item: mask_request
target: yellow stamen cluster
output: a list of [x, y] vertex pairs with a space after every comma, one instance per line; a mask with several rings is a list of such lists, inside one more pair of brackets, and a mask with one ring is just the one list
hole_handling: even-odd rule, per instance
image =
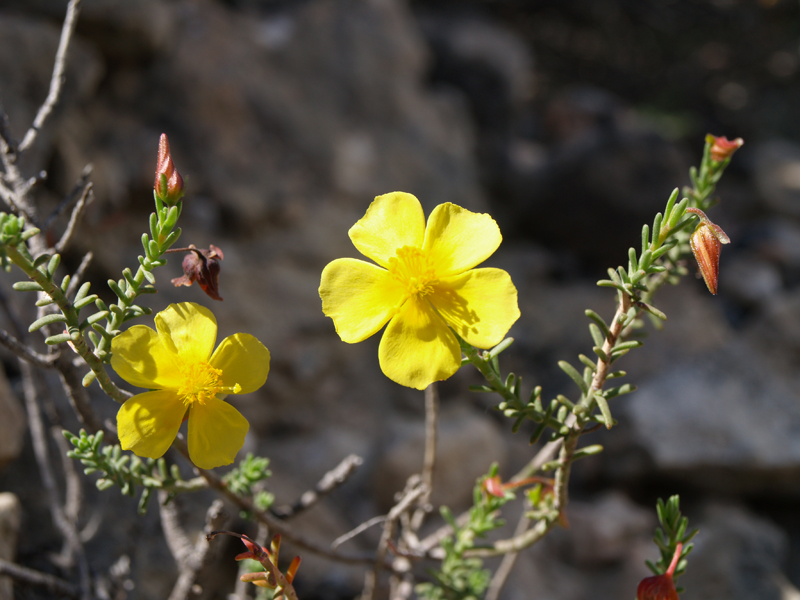
[[215, 396], [223, 390], [220, 382], [222, 370], [211, 367], [208, 363], [199, 362], [184, 367], [181, 371], [184, 381], [182, 385], [178, 390], [178, 395], [186, 406], [188, 406], [195, 402], [205, 404], [207, 400]]
[[425, 252], [416, 247], [404, 246], [396, 251], [396, 257], [389, 258], [389, 274], [404, 285], [409, 296], [416, 295], [424, 296], [433, 293], [433, 288], [438, 282], [432, 262]]

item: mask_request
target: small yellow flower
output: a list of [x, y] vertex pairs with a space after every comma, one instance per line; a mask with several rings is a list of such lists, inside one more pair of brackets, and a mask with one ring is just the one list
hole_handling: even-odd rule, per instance
[[379, 347], [379, 359], [382, 371], [394, 382], [422, 390], [432, 382], [448, 378], [458, 370], [461, 362], [460, 346], [451, 329], [472, 346], [487, 349], [499, 343], [519, 316], [516, 289], [505, 271], [493, 268], [473, 269], [497, 250], [502, 239], [498, 226], [489, 215], [473, 213], [451, 203], [439, 205], [433, 210], [426, 225], [423, 210], [416, 197], [401, 191], [376, 197], [363, 217], [348, 231], [352, 242], [363, 255], [375, 261], [378, 266], [357, 259], [345, 258], [334, 260], [323, 269], [319, 291], [324, 314], [333, 319], [338, 335], [347, 343], [360, 342], [377, 332], [388, 322]]
[[188, 446], [191, 459], [200, 468], [208, 469], [232, 463], [243, 444], [249, 425], [246, 419], [224, 399], [229, 394], [240, 394], [255, 391], [265, 383], [269, 369], [270, 352], [252, 335], [239, 333], [228, 337], [214, 350], [217, 332], [216, 320], [209, 310], [195, 303], [172, 304], [155, 317], [156, 331], [144, 325], [134, 326], [113, 339], [111, 365], [121, 378], [134, 386], [153, 390], [133, 396], [124, 403], [117, 414], [117, 426], [121, 447], [143, 457], [158, 458], [164, 454], [174, 439], [183, 421], [188, 417]]

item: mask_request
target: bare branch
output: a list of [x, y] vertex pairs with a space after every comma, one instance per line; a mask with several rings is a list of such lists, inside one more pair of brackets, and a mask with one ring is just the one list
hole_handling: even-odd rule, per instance
[[14, 139], [11, 133], [10, 126], [7, 114], [0, 105], [0, 150], [4, 156], [11, 154], [16, 156], [17, 150], [17, 143]]
[[363, 459], [355, 454], [350, 454], [333, 469], [327, 472], [320, 480], [313, 489], [305, 492], [291, 505], [278, 507], [271, 512], [281, 519], [288, 519], [313, 506], [323, 497], [342, 485], [357, 468], [363, 463]]
[[188, 560], [192, 553], [192, 544], [185, 532], [179, 521], [179, 502], [176, 498], [171, 501], [167, 492], [163, 490], [159, 490], [158, 498], [159, 500], [159, 514], [162, 526], [162, 530], [170, 552], [176, 561], [180, 570], [183, 570]]
[[82, 383], [82, 379], [67, 353], [62, 353], [55, 363], [65, 391], [75, 412], [82, 424], [93, 433], [102, 430], [108, 443], [113, 444], [117, 442], [117, 437], [115, 432], [104, 425], [91, 406], [87, 392]]
[[45, 589], [50, 595], [62, 595], [77, 599], [81, 597], [76, 586], [60, 578], [28, 568], [0, 559], [0, 575], [7, 575], [19, 583], [28, 586], [32, 586]]
[[84, 208], [90, 204], [94, 198], [91, 182], [88, 182], [85, 188], [77, 203], [71, 213], [69, 222], [61, 238], [56, 244], [54, 248], [58, 253], [63, 252], [66, 247], [69, 243], [83, 212]]
[[380, 572], [385, 566], [385, 558], [393, 534], [395, 521], [404, 514], [416, 503], [430, 491], [428, 487], [420, 481], [418, 476], [415, 475], [409, 478], [405, 488], [396, 504], [389, 512], [385, 520], [383, 529], [376, 553], [376, 559], [372, 569], [365, 574], [365, 581], [360, 600], [372, 600]]
[[79, 12], [81, 0], [70, 0], [68, 6], [54, 63], [54, 67], [50, 83], [50, 88], [47, 98], [40, 108], [32, 124], [19, 146], [18, 151], [23, 152], [30, 147], [58, 101], [64, 80], [64, 73], [68, 48], [72, 37]]
[[[241, 509], [251, 513], [256, 520], [270, 528], [270, 530], [281, 534], [285, 540], [290, 542], [299, 548], [331, 560], [351, 564], [374, 564], [375, 556], [371, 554], [351, 555], [335, 552], [326, 547], [309, 540], [292, 530], [287, 523], [275, 517], [269, 512], [260, 510], [248, 499], [239, 496], [230, 491], [224, 481], [212, 471], [208, 471], [194, 466], [196, 473], [205, 479], [209, 486], [220, 493]], [[190, 462], [187, 445], [180, 433], [172, 445]]]
[[50, 464], [44, 426], [39, 406], [35, 384], [33, 368], [27, 363], [20, 361], [23, 384], [23, 391], [34, 452], [43, 484], [47, 492], [51, 514], [54, 524], [64, 537], [65, 551], [69, 559], [76, 558], [80, 582], [79, 589], [79, 595], [82, 600], [89, 600], [91, 596], [91, 583], [88, 564], [76, 525], [67, 516], [61, 506], [56, 481]]
[[87, 252], [84, 256], [80, 264], [71, 278], [66, 293], [66, 297], [73, 298], [78, 288], [81, 284], [86, 271], [93, 260], [93, 252]]
[[[498, 600], [503, 587], [514, 566], [519, 555], [516, 551], [504, 556], [497, 570], [492, 578], [484, 600]], [[528, 527], [530, 522], [523, 507], [523, 510], [514, 533], [514, 537], [518, 537], [524, 534]]]
[[433, 479], [436, 461], [436, 448], [438, 425], [438, 394], [437, 385], [434, 381], [425, 389], [425, 445], [422, 475], [422, 482], [427, 488], [427, 492], [420, 497], [419, 501], [420, 507], [415, 512], [410, 523], [411, 532], [417, 532], [422, 524], [426, 515], [430, 510], [429, 502], [433, 487]]
[[[75, 461], [67, 456], [71, 448], [63, 434], [63, 428], [58, 426], [53, 426], [50, 430], [51, 436], [54, 440], [58, 448], [62, 463], [65, 481], [65, 495], [64, 512], [66, 517], [74, 523], [78, 522], [82, 505], [83, 496], [82, 491], [81, 480], [75, 468]], [[83, 542], [86, 539], [83, 534], [79, 537]]]
[[46, 355], [36, 352], [9, 334], [4, 330], [0, 329], [0, 344], [12, 352], [19, 358], [41, 368], [53, 368], [55, 362], [59, 355], [58, 353]]
[[359, 525], [357, 527], [337, 538], [331, 543], [331, 548], [335, 549], [342, 544], [362, 533], [370, 528], [387, 520], [387, 516], [381, 515], [380, 516], [374, 517]]
[[59, 216], [68, 208], [77, 202], [80, 198], [85, 196], [86, 192], [86, 188], [90, 183], [89, 179], [93, 170], [92, 164], [87, 164], [70, 192], [66, 195], [55, 209], [48, 216], [45, 220], [43, 225], [43, 229], [48, 229]]

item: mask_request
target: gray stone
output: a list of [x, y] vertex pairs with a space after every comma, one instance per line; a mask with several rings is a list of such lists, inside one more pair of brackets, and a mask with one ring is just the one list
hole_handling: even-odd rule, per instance
[[757, 145], [753, 152], [754, 177], [757, 188], [763, 200], [771, 209], [784, 216], [800, 217], [800, 145], [792, 142], [780, 140], [771, 140]]
[[742, 507], [717, 504], [712, 504], [706, 509], [702, 520], [697, 524], [701, 530], [694, 540], [695, 547], [689, 558], [689, 566], [685, 575], [678, 580], [678, 584], [685, 587], [693, 597], [708, 600], [781, 600], [797, 597], [798, 590], [787, 581], [778, 566], [785, 561], [788, 551], [788, 536], [774, 524], [751, 513]]
[[656, 524], [654, 512], [640, 507], [619, 492], [609, 492], [590, 502], [571, 501], [567, 513], [570, 525], [569, 538], [569, 553], [573, 562], [582, 567], [590, 567], [623, 561], [630, 553], [630, 545], [637, 540], [646, 539], [651, 536]]
[[637, 393], [624, 405], [626, 414], [631, 418], [638, 441], [651, 455], [657, 468], [682, 476], [705, 488], [748, 491], [771, 489], [797, 493], [800, 470], [800, 406], [797, 402], [797, 383], [781, 377], [749, 347], [734, 342], [727, 350], [673, 366], [642, 385]]

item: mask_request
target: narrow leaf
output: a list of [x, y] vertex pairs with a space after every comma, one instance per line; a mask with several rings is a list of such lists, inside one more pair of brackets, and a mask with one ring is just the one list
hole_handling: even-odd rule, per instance
[[558, 365], [575, 383], [586, 396], [588, 393], [589, 387], [581, 375], [571, 364], [566, 361], [559, 361]]

